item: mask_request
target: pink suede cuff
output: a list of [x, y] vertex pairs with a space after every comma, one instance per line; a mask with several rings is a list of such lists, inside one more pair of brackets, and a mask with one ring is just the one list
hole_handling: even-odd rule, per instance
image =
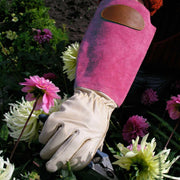
[[[143, 5], [138, 2], [134, 0], [103, 0], [100, 4], [90, 24], [81, 44], [78, 56], [76, 74], [75, 87], [81, 87], [88, 88], [94, 90], [103, 92], [111, 98], [120, 106], [124, 100], [133, 82], [137, 72], [145, 56], [151, 42], [153, 38], [156, 28], [151, 24], [150, 19], [150, 13]], [[129, 6], [137, 10], [142, 16], [145, 22], [145, 27], [142, 31], [135, 30], [125, 26], [111, 22], [105, 20], [101, 18], [101, 11], [107, 6], [120, 4]]]

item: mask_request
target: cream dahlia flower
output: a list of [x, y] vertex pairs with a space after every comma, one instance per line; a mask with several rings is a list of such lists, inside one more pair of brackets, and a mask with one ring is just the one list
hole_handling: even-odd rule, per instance
[[156, 155], [155, 154], [154, 150], [156, 146], [156, 143], [154, 138], [152, 139], [150, 143], [146, 142], [148, 135], [144, 136], [140, 144], [141, 148], [139, 149], [138, 145], [139, 137], [137, 137], [135, 141], [133, 139], [132, 142], [132, 150], [131, 150], [127, 148], [123, 146], [125, 145], [118, 143], [118, 147], [121, 153], [121, 155], [115, 155], [115, 156], [118, 160], [113, 163], [114, 164], [118, 165], [122, 168], [126, 169], [131, 174], [132, 170], [136, 170], [136, 180], [150, 180], [161, 179], [164, 177], [179, 180], [180, 178], [180, 177], [175, 177], [167, 175], [168, 172], [172, 165], [180, 156], [179, 156], [175, 158], [171, 161], [167, 160], [168, 156], [170, 152], [170, 149], [166, 150], [163, 150]]
[[[10, 180], [14, 171], [14, 165], [10, 163], [8, 157], [6, 161], [4, 160], [2, 156], [0, 156], [0, 180]], [[0, 151], [0, 155], [2, 152], [3, 151]]]
[[[11, 103], [10, 106], [10, 110], [9, 112], [4, 114], [5, 119], [2, 119], [7, 122], [7, 125], [10, 130], [9, 133], [10, 136], [17, 140], [20, 134], [29, 115], [33, 107], [34, 101], [26, 101], [25, 102], [24, 97], [22, 97], [22, 102]], [[43, 110], [38, 110], [33, 112], [31, 117], [20, 140], [23, 141], [29, 142], [29, 143], [33, 140], [37, 139], [40, 126], [41, 126], [37, 119], [38, 119], [38, 116], [43, 113]]]
[[76, 69], [77, 59], [79, 48], [79, 44], [80, 43], [76, 42], [74, 43], [73, 43], [66, 48], [66, 52], [65, 50], [62, 54], [64, 55], [61, 56], [63, 60], [64, 63], [63, 70], [67, 75], [69, 80], [71, 81], [75, 79], [75, 73]]

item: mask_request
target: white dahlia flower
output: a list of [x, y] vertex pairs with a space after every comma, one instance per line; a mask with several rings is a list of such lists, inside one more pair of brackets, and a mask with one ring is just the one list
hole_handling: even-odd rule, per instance
[[[0, 180], [10, 180], [14, 171], [14, 165], [10, 163], [8, 157], [6, 161], [4, 160], [2, 156], [0, 156]], [[3, 151], [0, 151], [0, 155], [2, 152]]]
[[[35, 101], [28, 101], [24, 100], [24, 97], [22, 97], [22, 102], [11, 103], [10, 106], [10, 111], [4, 114], [5, 119], [2, 120], [6, 121], [6, 122], [9, 129], [9, 135], [15, 139], [16, 140], [17, 140], [20, 134], [29, 115], [32, 110], [34, 102]], [[37, 110], [33, 112], [31, 117], [28, 123], [20, 140], [20, 141], [24, 141], [29, 142], [29, 143], [38, 138], [38, 132], [40, 128], [41, 125], [38, 120], [38, 116], [43, 113], [43, 110]]]
[[79, 44], [80, 43], [77, 42], [73, 43], [67, 47], [65, 51], [61, 54], [64, 54], [61, 56], [63, 60], [64, 63], [63, 70], [67, 75], [69, 80], [71, 81], [75, 79], [75, 73], [76, 69], [77, 59], [79, 48]]
[[170, 152], [170, 149], [161, 151], [157, 154], [156, 155], [154, 150], [155, 150], [156, 145], [155, 138], [153, 138], [150, 143], [145, 140], [147, 140], [148, 134], [143, 137], [140, 145], [138, 144], [139, 140], [139, 136], [135, 139], [137, 140], [132, 140], [132, 145], [131, 150], [125, 147], [124, 146], [124, 145], [120, 143], [117, 145], [120, 151], [120, 155], [115, 155], [114, 157], [118, 159], [118, 160], [113, 163], [114, 164], [118, 165], [122, 168], [126, 169], [131, 174], [134, 169], [136, 171], [135, 176], [136, 176], [136, 180], [151, 180], [167, 178], [171, 179], [178, 180], [180, 179], [180, 177], [177, 177], [171, 176], [167, 174], [169, 171], [172, 165], [178, 160], [180, 156], [178, 156], [171, 161], [167, 159]]

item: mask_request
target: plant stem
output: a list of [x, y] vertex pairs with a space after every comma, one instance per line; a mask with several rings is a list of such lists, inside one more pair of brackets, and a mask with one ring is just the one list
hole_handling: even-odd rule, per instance
[[173, 131], [172, 131], [170, 136], [164, 148], [165, 149], [166, 149], [173, 135], [180, 123], [180, 119], [179, 118], [175, 126]]
[[34, 111], [37, 104], [37, 102], [39, 98], [40, 97], [37, 97], [35, 102], [34, 103], [33, 107], [25, 123], [20, 135], [19, 136], [13, 149], [11, 153], [10, 160], [11, 161], [15, 152], [16, 149], [19, 143], [21, 138], [28, 123]]

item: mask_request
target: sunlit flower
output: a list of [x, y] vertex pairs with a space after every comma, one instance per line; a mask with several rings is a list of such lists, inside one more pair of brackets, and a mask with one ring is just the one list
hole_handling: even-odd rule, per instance
[[17, 14], [13, 13], [11, 15], [12, 17], [16, 17], [14, 16]]
[[133, 140], [131, 139], [135, 139], [138, 136], [143, 137], [146, 133], [147, 135], [147, 129], [149, 126], [150, 125], [146, 122], [147, 120], [141, 116], [135, 115], [131, 117], [127, 120], [127, 121], [123, 128], [122, 135], [123, 135], [123, 139], [128, 142], [130, 143]]
[[137, 137], [135, 141], [133, 139], [132, 144], [133, 145], [132, 150], [127, 149], [129, 148], [124, 147], [124, 145], [119, 143], [118, 147], [121, 153], [120, 155], [115, 155], [115, 156], [118, 160], [113, 163], [114, 164], [118, 165], [122, 168], [126, 169], [129, 173], [129, 174], [133, 174], [131, 172], [135, 171], [134, 175], [136, 178], [136, 180], [150, 180], [161, 179], [164, 177], [166, 177], [174, 179], [180, 179], [178, 178], [167, 175], [168, 172], [172, 165], [180, 156], [178, 156], [171, 161], [167, 160], [168, 156], [170, 152], [170, 149], [166, 150], [163, 150], [156, 155], [155, 156], [155, 151], [156, 143], [154, 138], [153, 138], [150, 143], [146, 142], [148, 135], [144, 136], [140, 144], [141, 148], [139, 151], [138, 147], [139, 137]]
[[178, 97], [173, 96], [172, 95], [171, 100], [167, 101], [166, 111], [167, 109], [169, 114], [169, 115], [171, 119], [175, 120], [179, 118], [180, 118], [180, 95], [176, 96]]
[[18, 17], [13, 17], [12, 20], [13, 22], [17, 22], [19, 20]]
[[79, 48], [79, 44], [80, 43], [76, 42], [70, 45], [65, 49], [67, 50], [62, 53], [63, 55], [61, 56], [63, 60], [64, 63], [63, 70], [67, 75], [69, 80], [71, 81], [75, 79], [75, 73], [76, 69], [77, 59]]
[[[10, 131], [9, 130], [9, 135], [15, 139], [16, 140], [18, 139], [19, 135], [20, 135], [26, 121], [33, 107], [34, 101], [25, 101], [23, 97], [22, 98], [22, 102], [18, 102], [10, 104], [10, 108], [9, 112], [5, 113], [4, 116], [5, 117], [4, 121], [6, 121], [8, 127]], [[36, 140], [38, 137], [38, 132], [41, 127], [41, 124], [39, 124], [38, 119], [37, 121], [39, 115], [43, 113], [43, 110], [39, 110], [37, 111], [33, 111], [33, 113], [20, 140], [22, 141], [31, 142], [32, 140]]]
[[150, 105], [158, 101], [158, 99], [157, 92], [150, 88], [151, 89], [146, 89], [142, 95], [141, 99], [141, 103], [145, 105]]
[[14, 31], [8, 30], [10, 31], [6, 31], [6, 38], [12, 40], [16, 39], [18, 37], [15, 31]]
[[26, 81], [19, 84], [24, 85], [26, 86], [23, 88], [22, 89], [23, 92], [27, 92], [26, 99], [26, 100], [30, 101], [34, 100], [38, 98], [38, 101], [35, 110], [41, 109], [41, 107], [44, 111], [44, 112], [48, 113], [51, 106], [52, 107], [54, 104], [54, 99], [60, 99], [60, 96], [56, 93], [60, 91], [58, 87], [55, 86], [52, 82], [47, 79], [43, 78], [45, 77], [40, 77], [36, 75], [34, 76], [30, 76], [30, 79], [26, 78], [25, 79]]
[[[10, 163], [8, 157], [6, 161], [4, 160], [2, 156], [0, 156], [0, 179], [3, 180], [10, 180], [14, 171], [14, 165]], [[3, 151], [0, 151], [0, 155], [2, 152]]]
[[33, 170], [30, 174], [30, 172], [24, 174], [26, 175], [22, 175], [21, 173], [21, 177], [24, 179], [35, 180], [40, 180], [40, 177], [38, 173], [34, 171]]

